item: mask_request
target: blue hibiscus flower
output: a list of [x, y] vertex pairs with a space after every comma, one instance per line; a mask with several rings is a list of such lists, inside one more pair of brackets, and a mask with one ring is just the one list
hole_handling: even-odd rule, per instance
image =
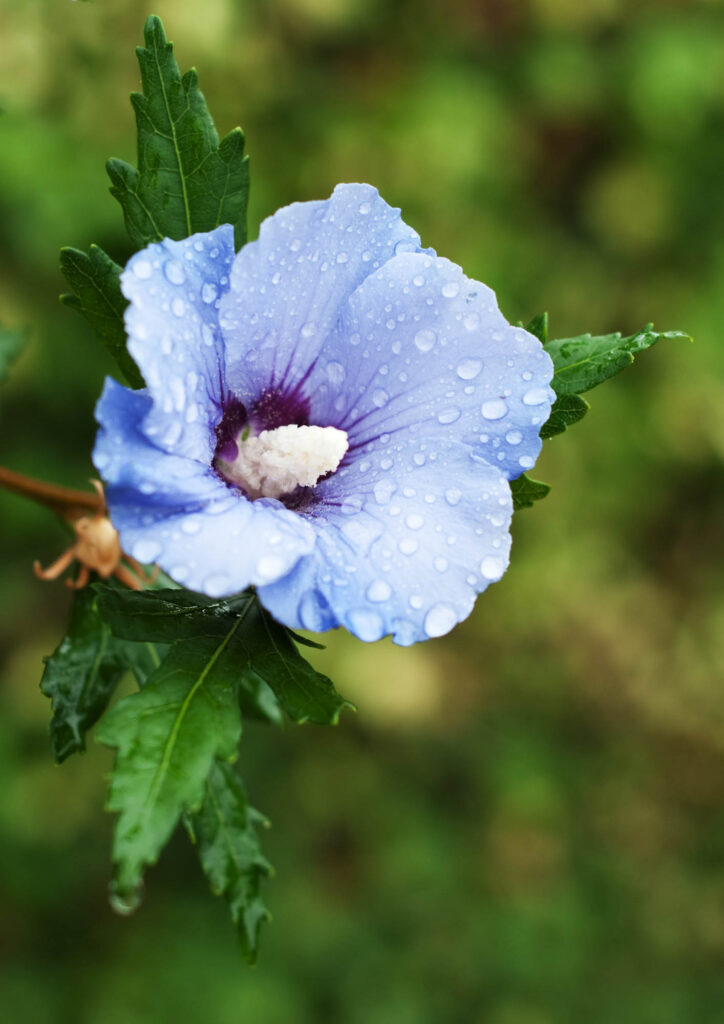
[[109, 379], [97, 407], [99, 430], [93, 461], [107, 483], [107, 502], [125, 550], [143, 563], [157, 562], [174, 581], [215, 598], [255, 585], [263, 605], [287, 626], [322, 631], [342, 625], [366, 642], [391, 634], [400, 645], [442, 635], [470, 613], [477, 594], [502, 576], [508, 564], [512, 505], [509, 482], [533, 465], [540, 449], [539, 429], [550, 413], [552, 364], [536, 337], [506, 322], [489, 287], [466, 277], [458, 266], [421, 247], [419, 238], [369, 185], [339, 185], [328, 200], [292, 204], [262, 223], [259, 238], [234, 255], [232, 227], [150, 246], [132, 258], [122, 276], [129, 349], [147, 380], [147, 389], [134, 392]]

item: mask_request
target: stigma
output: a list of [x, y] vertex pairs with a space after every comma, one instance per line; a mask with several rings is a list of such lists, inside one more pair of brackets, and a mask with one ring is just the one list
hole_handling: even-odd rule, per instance
[[263, 431], [256, 435], [249, 435], [247, 430], [242, 430], [236, 440], [237, 455], [231, 462], [217, 457], [216, 467], [228, 481], [244, 489], [252, 500], [262, 497], [277, 498], [290, 494], [298, 487], [312, 487], [323, 477], [337, 469], [348, 448], [348, 438], [346, 432], [337, 428], [291, 424]]

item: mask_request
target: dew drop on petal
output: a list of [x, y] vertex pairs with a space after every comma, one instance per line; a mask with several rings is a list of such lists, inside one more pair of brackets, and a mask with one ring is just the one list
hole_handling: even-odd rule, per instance
[[438, 573], [444, 573], [448, 568], [449, 563], [446, 558], [438, 556], [434, 560], [434, 567]]
[[423, 627], [427, 636], [432, 638], [441, 636], [449, 632], [453, 627], [457, 620], [457, 616], [453, 607], [448, 604], [442, 603], [437, 603], [431, 607], [425, 616]]
[[352, 611], [348, 615], [348, 624], [350, 631], [360, 639], [367, 642], [372, 642], [381, 638], [384, 631], [384, 624], [380, 615], [375, 611], [367, 609], [357, 609]]
[[229, 581], [227, 576], [222, 573], [215, 573], [210, 575], [204, 580], [203, 587], [203, 592], [212, 597], [218, 597], [222, 596], [229, 591]]
[[142, 280], [149, 279], [153, 272], [152, 264], [147, 260], [136, 260], [133, 265], [133, 271], [136, 277]]
[[409, 556], [415, 553], [419, 549], [419, 544], [417, 540], [411, 537], [405, 537], [400, 540], [398, 544], [399, 550], [405, 555]]
[[520, 466], [524, 469], [528, 469], [532, 468], [535, 463], [535, 461], [532, 457], [528, 456], [521, 456], [518, 461]]
[[531, 406], [540, 405], [548, 401], [548, 391], [544, 388], [530, 388], [523, 396], [522, 400], [524, 404]]
[[372, 602], [379, 603], [387, 601], [390, 597], [392, 593], [390, 585], [384, 580], [378, 580], [372, 582], [367, 589], [366, 594], [367, 598]]
[[501, 399], [494, 399], [484, 403], [481, 408], [481, 412], [483, 417], [489, 420], [497, 420], [503, 418], [508, 411], [506, 403]]
[[215, 301], [218, 295], [218, 290], [216, 285], [211, 282], [205, 282], [202, 287], [201, 296], [202, 294], [202, 299], [205, 303], [210, 304]]
[[193, 535], [197, 533], [201, 530], [201, 523], [199, 519], [193, 518], [186, 518], [182, 521], [181, 528], [183, 532], [189, 535]]
[[476, 313], [470, 313], [465, 317], [463, 321], [465, 328], [469, 331], [473, 331], [478, 329], [480, 325], [480, 316]]
[[186, 303], [180, 297], [176, 296], [171, 303], [171, 310], [174, 315], [178, 317], [184, 316], [186, 309]]
[[424, 524], [424, 518], [417, 513], [411, 513], [406, 517], [405, 522], [408, 528], [414, 530], [418, 530], [422, 528]]
[[517, 445], [521, 443], [523, 434], [517, 430], [512, 430], [507, 433], [505, 438], [508, 443], [512, 445]]
[[463, 380], [473, 380], [480, 374], [483, 364], [481, 360], [472, 358], [462, 360], [458, 365], [456, 371], [459, 378]]
[[441, 290], [444, 297], [449, 298], [454, 298], [459, 292], [459, 285], [455, 282], [448, 282], [443, 285]]
[[169, 260], [164, 267], [164, 273], [168, 281], [176, 285], [183, 284], [186, 279], [186, 275], [183, 267], [181, 263], [175, 260]]
[[142, 539], [135, 542], [132, 549], [133, 557], [143, 564], [149, 564], [155, 561], [161, 553], [161, 546], [155, 541], [147, 539]]
[[424, 352], [428, 352], [434, 346], [436, 339], [436, 335], [434, 331], [425, 328], [418, 331], [415, 335], [414, 342], [419, 351]]
[[345, 379], [346, 373], [344, 366], [339, 362], [333, 361], [327, 364], [326, 369], [327, 376], [331, 383], [335, 385], [341, 385]]
[[451, 506], [456, 506], [460, 502], [462, 495], [461, 491], [457, 489], [453, 488], [449, 489], [445, 492], [445, 499], [447, 503]]
[[424, 276], [419, 274], [412, 278], [413, 285], [417, 287], [421, 287], [424, 283]]
[[359, 213], [363, 215], [369, 214], [371, 210], [371, 204], [368, 202], [362, 202], [359, 207]]
[[300, 332], [301, 336], [306, 339], [310, 338], [314, 335], [315, 331], [315, 324], [312, 322], [307, 322], [302, 325]]
[[381, 409], [389, 400], [389, 396], [388, 392], [381, 388], [374, 390], [372, 397], [374, 405]]
[[480, 572], [485, 579], [493, 581], [500, 579], [505, 569], [505, 565], [502, 559], [496, 556], [486, 556], [482, 561], [480, 565]]
[[273, 582], [283, 575], [286, 567], [284, 559], [279, 556], [271, 554], [262, 556], [257, 560], [256, 571], [260, 584], [264, 584]]
[[438, 415], [438, 422], [444, 425], [451, 424], [457, 421], [461, 417], [461, 412], [458, 407], [452, 406], [441, 411]]

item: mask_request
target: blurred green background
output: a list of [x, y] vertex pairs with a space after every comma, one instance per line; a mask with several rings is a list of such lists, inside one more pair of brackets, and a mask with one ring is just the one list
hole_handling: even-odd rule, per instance
[[178, 836], [148, 878], [145, 905], [132, 921], [115, 917], [106, 903], [111, 823], [102, 810], [109, 753], [96, 747], [56, 768], [46, 739], [49, 708], [37, 689], [42, 659], [62, 636], [69, 594], [32, 578], [31, 561], [57, 557], [66, 539], [51, 515], [0, 493], [2, 573], [0, 580], [0, 1005], [7, 1024], [315, 1024], [720, 1024], [724, 1019], [724, 613], [722, 598], [724, 231], [724, 13], [718, 0], [157, 0], [151, 7], [138, 0], [0, 0], [0, 324], [30, 326], [33, 340], [0, 397], [0, 462], [75, 487], [89, 479], [94, 402], [110, 366], [81, 319], [58, 305], [57, 248], [98, 242], [122, 262], [129, 254], [119, 209], [107, 193], [104, 159], [136, 156], [129, 92], [139, 84], [133, 52], [148, 12], [162, 15], [183, 69], [194, 64], [220, 131], [244, 125], [252, 171], [251, 238], [260, 219], [289, 201], [326, 196], [339, 180], [372, 181], [431, 245], [495, 288], [510, 320], [550, 310], [553, 335], [638, 329], [647, 321], [693, 333], [697, 343], [661, 346], [590, 397], [594, 409], [572, 432], [548, 443], [534, 474], [554, 485], [545, 502], [516, 516], [512, 568], [451, 636], [406, 650], [334, 635], [318, 661], [361, 710], [334, 729], [246, 730], [241, 765], [253, 802], [274, 821], [264, 845], [279, 874], [266, 891], [276, 921], [265, 930], [260, 966], [242, 966], [223, 902], [210, 897], [185, 836]]

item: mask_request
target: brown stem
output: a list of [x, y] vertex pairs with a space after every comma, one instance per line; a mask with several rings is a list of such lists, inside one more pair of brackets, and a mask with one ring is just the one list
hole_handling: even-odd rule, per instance
[[4, 468], [0, 466], [0, 487], [39, 503], [49, 508], [63, 518], [74, 520], [90, 511], [97, 514], [103, 512], [104, 504], [100, 495], [94, 495], [47, 483]]

